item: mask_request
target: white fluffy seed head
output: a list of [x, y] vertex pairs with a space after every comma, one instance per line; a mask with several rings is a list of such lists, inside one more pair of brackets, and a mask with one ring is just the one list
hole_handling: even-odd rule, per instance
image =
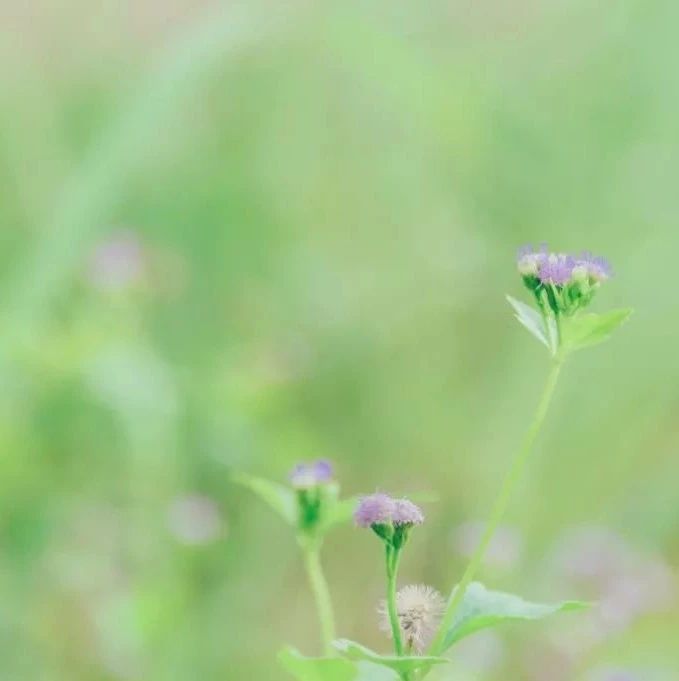
[[[403, 642], [407, 650], [413, 650], [419, 653], [424, 652], [433, 639], [444, 612], [446, 604], [445, 600], [437, 590], [429, 586], [423, 585], [408, 585], [398, 591], [396, 597], [396, 606]], [[386, 601], [382, 600], [378, 608], [380, 629], [391, 635], [391, 628]]]

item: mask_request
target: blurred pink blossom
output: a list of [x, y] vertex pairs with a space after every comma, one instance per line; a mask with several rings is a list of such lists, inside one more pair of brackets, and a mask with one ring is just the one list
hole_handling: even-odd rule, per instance
[[[523, 539], [520, 533], [514, 528], [507, 526], [500, 526], [495, 533], [488, 547], [484, 560], [488, 566], [504, 569], [509, 569], [513, 567], [520, 561], [523, 550]], [[460, 525], [453, 531], [452, 540], [453, 547], [458, 554], [466, 558], [470, 557], [478, 545], [485, 526], [484, 522], [468, 522]]]
[[124, 231], [111, 236], [97, 245], [90, 255], [87, 273], [89, 282], [99, 290], [110, 293], [119, 292], [140, 283], [146, 274], [147, 266], [147, 257], [139, 238], [132, 232]]
[[224, 524], [222, 516], [215, 502], [208, 497], [196, 493], [178, 497], [171, 503], [168, 511], [168, 526], [175, 539], [184, 545], [203, 545], [217, 540], [224, 532]]

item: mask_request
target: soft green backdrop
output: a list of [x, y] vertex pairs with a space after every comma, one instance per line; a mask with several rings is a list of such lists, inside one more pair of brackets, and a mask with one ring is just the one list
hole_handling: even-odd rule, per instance
[[[644, 586], [665, 585], [657, 603], [606, 635], [597, 626], [583, 652], [568, 645], [584, 631], [581, 617], [509, 629], [466, 650], [445, 678], [530, 681], [670, 679], [679, 674], [679, 622], [671, 567], [679, 558], [679, 381], [677, 300], [679, 107], [679, 4], [668, 0], [467, 2], [198, 2], [18, 2], [4, 1], [0, 11], [0, 675], [9, 681], [283, 680], [274, 656], [284, 641], [312, 654], [318, 647], [313, 609], [289, 532], [265, 507], [227, 481], [232, 468], [281, 479], [298, 458], [331, 457], [346, 491], [437, 492], [403, 564], [403, 578], [449, 589], [464, 566], [450, 531], [483, 516], [533, 408], [547, 367], [546, 354], [512, 319], [504, 294], [523, 295], [513, 262], [518, 245], [546, 240], [559, 249], [590, 249], [609, 256], [616, 272], [594, 307], [635, 306], [636, 316], [609, 344], [575, 357], [566, 370], [530, 473], [506, 522], [522, 542], [518, 556], [482, 575], [490, 585], [547, 600], [591, 596], [581, 584], [558, 578], [558, 543], [578, 526], [606, 526], [637, 560], [655, 565]], [[336, 532], [325, 555], [342, 634], [385, 649], [373, 612], [381, 593], [380, 548], [367, 534], [348, 527]], [[614, 676], [617, 668], [640, 676]]]

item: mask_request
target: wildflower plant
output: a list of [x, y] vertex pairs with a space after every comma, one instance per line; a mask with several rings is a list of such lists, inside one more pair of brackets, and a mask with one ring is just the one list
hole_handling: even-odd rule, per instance
[[[532, 298], [532, 306], [508, 296], [519, 322], [550, 352], [551, 366], [543, 392], [522, 442], [510, 465], [490, 512], [487, 524], [464, 572], [445, 600], [433, 586], [409, 585], [398, 588], [398, 569], [412, 532], [425, 521], [423, 511], [412, 501], [378, 492], [353, 500], [338, 501], [339, 487], [333, 478], [331, 465], [323, 461], [296, 466], [290, 477], [290, 488], [247, 476], [238, 476], [237, 480], [259, 494], [295, 527], [317, 604], [324, 644], [324, 657], [306, 657], [289, 647], [279, 655], [283, 667], [298, 681], [421, 681], [436, 667], [448, 663], [445, 653], [460, 640], [480, 630], [514, 620], [538, 620], [556, 613], [582, 609], [588, 605], [573, 600], [552, 604], [531, 603], [518, 596], [488, 589], [474, 580], [530, 456], [549, 407], [563, 364], [572, 352], [605, 341], [632, 313], [628, 308], [599, 314], [585, 312], [604, 283], [612, 276], [608, 262], [587, 252], [576, 255], [549, 251], [546, 246], [520, 249], [516, 268]], [[393, 640], [393, 654], [383, 655], [348, 639], [334, 640], [334, 622], [328, 589], [320, 567], [319, 552], [325, 533], [338, 523], [350, 519], [352, 509], [355, 526], [371, 530], [383, 545], [387, 595], [378, 607], [378, 625]]]
[[234, 475], [231, 480], [253, 491], [274, 510], [294, 529], [297, 541], [302, 553], [309, 584], [316, 604], [324, 653], [333, 654], [332, 642], [335, 638], [335, 624], [332, 603], [320, 559], [320, 554], [325, 536], [335, 526], [350, 519], [356, 499], [339, 500], [340, 487], [334, 478], [333, 465], [327, 460], [321, 459], [317, 461], [298, 463], [289, 474], [289, 485], [284, 485], [268, 480], [240, 473]]

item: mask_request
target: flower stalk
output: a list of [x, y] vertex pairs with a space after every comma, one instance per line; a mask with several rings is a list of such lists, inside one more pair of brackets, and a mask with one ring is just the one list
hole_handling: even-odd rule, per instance
[[401, 550], [389, 544], [385, 544], [386, 569], [387, 577], [387, 597], [386, 601], [392, 636], [394, 644], [394, 649], [397, 656], [403, 656], [404, 652], [396, 598], [397, 576]]
[[560, 375], [563, 360], [557, 357], [553, 362], [541, 397], [532, 421], [524, 437], [523, 442], [512, 462], [491, 510], [490, 516], [481, 539], [458, 585], [453, 591], [437, 634], [429, 650], [430, 655], [438, 655], [444, 650], [446, 635], [452, 625], [467, 588], [477, 574], [492, 538], [505, 513], [514, 490], [518, 481], [521, 477], [532, 452], [534, 443], [544, 421]]
[[331, 597], [320, 559], [320, 552], [319, 547], [310, 544], [303, 547], [304, 562], [307, 575], [313, 596], [319, 621], [323, 652], [327, 656], [331, 656], [335, 653], [332, 644], [335, 637], [335, 620]]

